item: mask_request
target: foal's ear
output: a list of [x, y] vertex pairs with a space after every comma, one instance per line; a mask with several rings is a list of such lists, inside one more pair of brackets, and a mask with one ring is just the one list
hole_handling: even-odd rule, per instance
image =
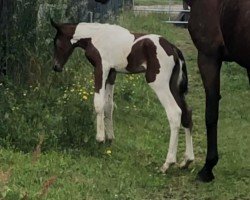
[[56, 29], [57, 29], [58, 32], [60, 29], [59, 23], [58, 25], [56, 22], [55, 23], [51, 17], [50, 19], [51, 25]]
[[189, 6], [191, 7], [193, 2], [193, 0], [184, 0], [188, 5]]

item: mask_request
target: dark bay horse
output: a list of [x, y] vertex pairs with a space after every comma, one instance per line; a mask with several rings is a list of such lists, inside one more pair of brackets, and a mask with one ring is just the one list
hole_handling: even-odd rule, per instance
[[188, 28], [192, 39], [198, 51], [198, 64], [206, 95], [206, 114], [207, 140], [207, 155], [205, 164], [201, 171], [198, 174], [199, 179], [207, 183], [215, 178], [212, 172], [213, 167], [217, 164], [218, 160], [217, 139], [217, 129], [220, 94], [220, 74], [221, 66], [223, 61], [234, 61], [246, 69], [250, 83], [250, 1], [236, 0], [187, 0], [187, 2], [191, 8], [190, 18]]
[[158, 35], [150, 34], [140, 34], [132, 33], [126, 29], [116, 25], [93, 23], [65, 24], [58, 24], [52, 21], [50, 22], [57, 31], [54, 41], [54, 70], [60, 72], [75, 48], [79, 47], [84, 49], [86, 57], [94, 67], [94, 78], [95, 86], [94, 105], [97, 116], [97, 128], [96, 141], [101, 142], [110, 141], [114, 139], [113, 121], [113, 95], [116, 73], [123, 73], [127, 74], [136, 73], [144, 73], [146, 81], [156, 94], [166, 112], [170, 125], [171, 134], [170, 137], [169, 150], [165, 161], [160, 171], [166, 172], [172, 164], [176, 163], [176, 159], [178, 140], [178, 135], [181, 124], [185, 128], [186, 140], [186, 149], [183, 160], [180, 166], [185, 169], [194, 159], [191, 130], [192, 128], [192, 112], [187, 107], [185, 99], [188, 85], [187, 72], [184, 58], [180, 50], [170, 43], [164, 38]]
[[[206, 111], [207, 145], [207, 153], [205, 165], [198, 173], [198, 179], [204, 182], [209, 182], [214, 179], [213, 168], [218, 163], [217, 134], [217, 128], [220, 94], [220, 76], [221, 66], [223, 61], [234, 61], [246, 69], [250, 84], [250, 0], [185, 0], [186, 2], [191, 8], [190, 18], [188, 26], [188, 30], [195, 45], [198, 50], [198, 64], [206, 95]], [[98, 2], [106, 3], [110, 0], [95, 0]]]

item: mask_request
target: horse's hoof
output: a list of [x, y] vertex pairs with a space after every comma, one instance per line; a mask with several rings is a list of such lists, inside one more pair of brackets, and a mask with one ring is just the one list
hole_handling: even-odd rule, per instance
[[210, 182], [215, 178], [211, 170], [210, 171], [205, 168], [204, 168], [198, 172], [196, 180], [197, 179], [198, 181], [205, 182]]

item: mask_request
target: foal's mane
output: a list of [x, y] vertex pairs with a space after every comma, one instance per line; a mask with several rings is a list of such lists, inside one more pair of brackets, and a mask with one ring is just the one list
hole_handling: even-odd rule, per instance
[[57, 23], [52, 20], [54, 19], [50, 19], [51, 24], [58, 32], [68, 36], [73, 36], [75, 29], [78, 24], [79, 23]]

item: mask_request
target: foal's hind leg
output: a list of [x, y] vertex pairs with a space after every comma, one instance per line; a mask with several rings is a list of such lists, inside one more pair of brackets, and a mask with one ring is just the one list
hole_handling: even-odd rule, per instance
[[188, 168], [189, 165], [193, 162], [194, 158], [193, 145], [192, 140], [191, 129], [189, 128], [185, 128], [185, 132], [186, 144], [186, 150], [184, 156], [184, 160], [181, 162], [180, 167], [181, 168]]
[[181, 115], [182, 113], [180, 108], [176, 102], [171, 92], [168, 83], [167, 85], [167, 80], [163, 81], [157, 80], [154, 82], [149, 84], [153, 90], [154, 90], [158, 97], [161, 103], [165, 109], [170, 125], [171, 132], [168, 153], [165, 162], [161, 168], [161, 171], [165, 173], [169, 168], [172, 164], [176, 163], [176, 158], [178, 142], [178, 138], [179, 130], [181, 122]]
[[181, 162], [180, 167], [181, 168], [188, 168], [188, 166], [192, 163], [194, 159], [193, 144], [192, 139], [192, 135], [191, 133], [193, 124], [192, 121], [192, 110], [188, 110], [184, 97], [184, 94], [181, 98], [181, 102], [182, 112], [182, 124], [185, 129], [186, 151], [185, 149], [184, 160]]

